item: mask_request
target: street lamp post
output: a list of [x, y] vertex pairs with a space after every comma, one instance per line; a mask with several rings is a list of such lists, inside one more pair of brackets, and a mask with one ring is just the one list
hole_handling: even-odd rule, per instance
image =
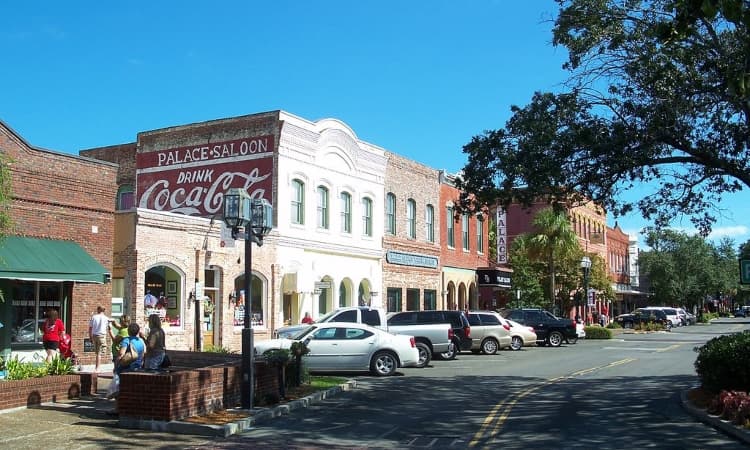
[[583, 299], [584, 303], [583, 308], [583, 316], [581, 316], [580, 299], [580, 295], [577, 304], [577, 309], [576, 313], [579, 318], [583, 318], [585, 323], [586, 312], [586, 308], [588, 301], [588, 282], [589, 272], [592, 263], [590, 258], [587, 256], [583, 256], [581, 260], [581, 267], [583, 271]]
[[251, 296], [252, 242], [255, 242], [258, 246], [262, 245], [263, 237], [269, 233], [272, 227], [272, 206], [264, 199], [251, 199], [245, 189], [232, 188], [224, 196], [223, 212], [225, 225], [232, 230], [232, 238], [236, 239], [239, 234], [239, 228], [244, 228], [245, 239], [244, 286], [245, 299], [243, 304], [244, 312], [244, 321], [242, 333], [242, 363], [241, 370], [242, 374], [241, 397], [242, 407], [246, 409], [252, 409], [254, 402], [254, 354], [253, 331], [251, 324]]

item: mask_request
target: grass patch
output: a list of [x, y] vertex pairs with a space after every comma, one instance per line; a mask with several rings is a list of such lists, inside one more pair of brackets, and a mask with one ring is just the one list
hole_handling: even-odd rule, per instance
[[324, 390], [344, 383], [348, 381], [347, 378], [332, 376], [311, 376], [310, 386], [316, 390]]

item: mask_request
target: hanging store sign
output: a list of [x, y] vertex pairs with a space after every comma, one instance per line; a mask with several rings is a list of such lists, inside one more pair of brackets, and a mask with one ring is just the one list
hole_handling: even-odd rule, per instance
[[506, 264], [508, 260], [507, 241], [506, 212], [504, 208], [498, 207], [496, 215], [496, 241], [497, 264]]

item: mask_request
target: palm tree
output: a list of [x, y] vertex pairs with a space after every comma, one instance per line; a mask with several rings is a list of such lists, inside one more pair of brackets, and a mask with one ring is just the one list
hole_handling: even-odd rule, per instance
[[541, 210], [531, 222], [535, 229], [532, 233], [528, 243], [532, 258], [538, 259], [545, 262], [548, 270], [550, 286], [549, 298], [553, 306], [555, 306], [556, 290], [555, 280], [556, 268], [556, 262], [563, 259], [580, 250], [578, 239], [569, 222], [567, 215], [562, 211], [555, 211], [552, 207]]

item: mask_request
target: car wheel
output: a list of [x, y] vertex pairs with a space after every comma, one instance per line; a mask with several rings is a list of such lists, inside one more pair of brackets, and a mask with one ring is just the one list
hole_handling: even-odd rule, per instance
[[547, 341], [550, 346], [554, 347], [558, 347], [562, 344], [563, 338], [563, 334], [558, 331], [552, 331], [548, 337]]
[[670, 331], [670, 333], [672, 329], [672, 325], [670, 321], [667, 321], [667, 322], [665, 326], [666, 331]]
[[445, 360], [454, 360], [457, 354], [457, 348], [455, 344], [456, 343], [451, 343], [449, 347], [449, 350], [440, 354], [440, 357]]
[[521, 337], [519, 336], [513, 336], [511, 341], [511, 345], [510, 346], [511, 350], [516, 351], [520, 350], [523, 346], [523, 341]]
[[373, 375], [384, 377], [385, 376], [389, 376], [394, 374], [397, 368], [398, 364], [396, 356], [392, 353], [387, 351], [382, 351], [376, 353], [373, 357], [370, 364], [370, 370]]
[[416, 367], [422, 368], [428, 365], [431, 359], [431, 351], [428, 345], [422, 342], [417, 342], [416, 347], [419, 353], [419, 358], [418, 363]]
[[492, 355], [496, 354], [499, 346], [497, 341], [492, 338], [488, 338], [483, 341], [481, 346], [482, 352], [488, 355]]

